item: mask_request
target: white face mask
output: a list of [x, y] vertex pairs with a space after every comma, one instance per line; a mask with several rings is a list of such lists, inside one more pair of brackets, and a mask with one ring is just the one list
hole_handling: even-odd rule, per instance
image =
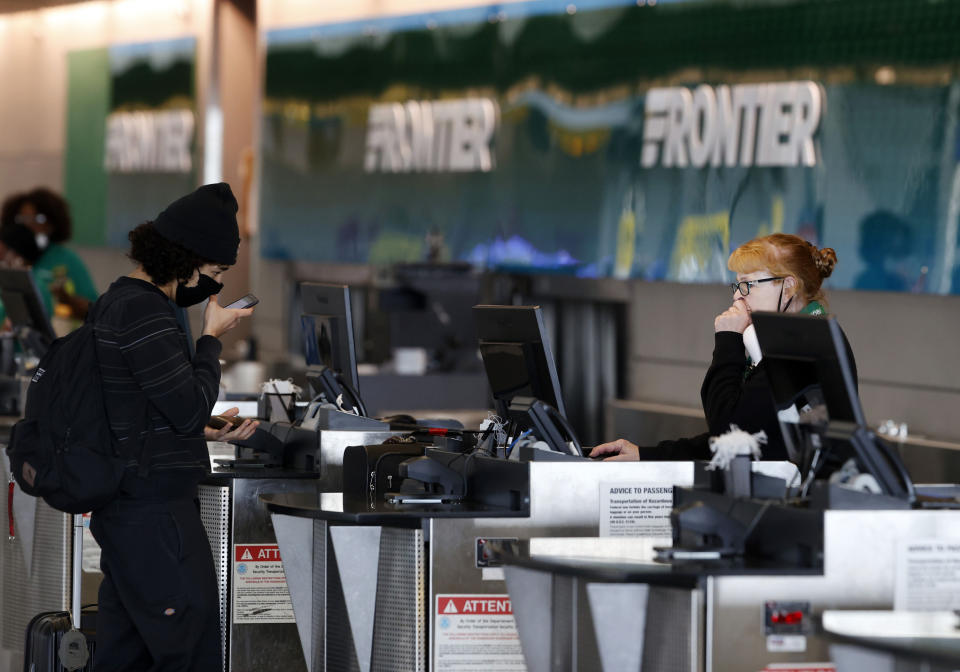
[[750, 323], [743, 332], [743, 340], [746, 351], [752, 361], [753, 366], [759, 364], [762, 359], [762, 355], [754, 325]]
[[49, 245], [50, 241], [48, 235], [44, 233], [35, 233], [35, 239], [37, 246], [40, 251], [44, 251]]

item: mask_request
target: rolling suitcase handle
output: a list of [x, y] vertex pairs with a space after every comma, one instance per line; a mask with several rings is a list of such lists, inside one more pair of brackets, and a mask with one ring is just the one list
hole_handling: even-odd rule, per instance
[[72, 583], [71, 612], [73, 628], [64, 634], [61, 640], [58, 655], [61, 664], [68, 670], [79, 670], [86, 666], [90, 657], [85, 636], [80, 631], [82, 606], [81, 599], [82, 561], [83, 539], [83, 514], [74, 514], [73, 519], [74, 543], [72, 570], [73, 579]]
[[72, 619], [74, 628], [79, 630], [81, 625], [81, 613], [82, 609], [81, 598], [83, 542], [84, 523], [82, 513], [73, 515], [74, 549], [72, 561], [72, 586], [71, 609]]
[[83, 516], [73, 516], [74, 540], [72, 558], [72, 576], [71, 611], [44, 612], [35, 616], [27, 627], [24, 651], [24, 672], [47, 672], [55, 670], [68, 671], [89, 670], [91, 666], [91, 649], [88, 645], [87, 636], [79, 629], [82, 609], [81, 595], [83, 533]]
[[8, 494], [7, 498], [8, 510], [8, 540], [13, 541], [15, 538], [15, 532], [14, 515], [13, 510], [15, 489], [16, 485], [14, 477], [11, 473], [8, 485]]

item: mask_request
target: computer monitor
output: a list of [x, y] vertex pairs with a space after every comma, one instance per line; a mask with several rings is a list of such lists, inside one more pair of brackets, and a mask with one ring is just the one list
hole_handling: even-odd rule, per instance
[[39, 352], [33, 352], [40, 357], [56, 336], [46, 312], [37, 287], [31, 272], [27, 270], [0, 269], [0, 299], [19, 339], [21, 339], [23, 347]]
[[380, 310], [387, 315], [389, 344], [391, 348], [423, 348], [429, 351], [428, 369], [442, 371], [468, 371], [480, 368], [476, 358], [477, 339], [472, 306], [480, 301], [480, 277], [473, 266], [463, 263], [432, 264], [416, 263], [412, 264], [397, 264], [391, 268], [395, 286], [378, 289], [378, 302]]
[[329, 368], [337, 374], [359, 395], [359, 387], [349, 288], [344, 285], [305, 282], [300, 284], [301, 304], [301, 330], [308, 369]]
[[493, 306], [482, 305], [474, 307], [480, 351], [498, 415], [532, 431], [535, 436], [546, 443], [553, 451], [582, 456], [580, 443], [565, 417], [565, 411], [555, 364], [539, 306]]
[[[855, 370], [848, 357], [846, 341], [835, 317], [777, 313], [755, 312], [752, 316], [763, 357], [762, 361], [778, 412], [791, 412], [800, 402], [807, 410], [805, 419], [797, 415], [803, 436], [812, 441], [796, 448], [802, 472], [816, 468], [811, 453], [820, 448], [829, 451], [852, 452], [862, 470], [875, 478], [883, 494], [901, 498], [912, 497], [912, 485], [902, 462], [897, 454], [869, 431], [859, 398]], [[789, 448], [793, 442], [789, 430], [784, 427], [784, 439]]]
[[506, 418], [511, 400], [515, 397], [533, 397], [554, 407], [564, 416], [565, 411], [554, 361], [544, 325], [542, 313], [539, 306], [503, 306], [477, 305], [474, 310], [480, 352], [497, 411], [500, 416]]
[[835, 318], [795, 314], [757, 312], [752, 315], [775, 402], [779, 411], [788, 408], [803, 394], [819, 388], [831, 421], [842, 421], [865, 427], [866, 420], [859, 400], [857, 382], [853, 367], [848, 360], [844, 337]]

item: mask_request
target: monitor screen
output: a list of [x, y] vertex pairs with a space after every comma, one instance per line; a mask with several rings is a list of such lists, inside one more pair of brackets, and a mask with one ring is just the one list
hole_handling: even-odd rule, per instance
[[0, 269], [0, 298], [3, 302], [8, 317], [15, 328], [28, 328], [34, 331], [44, 340], [51, 343], [56, 337], [48, 317], [31, 272], [27, 270]]
[[823, 404], [828, 420], [839, 421], [865, 426], [866, 420], [859, 400], [856, 373], [853, 363], [848, 361], [846, 341], [835, 318], [792, 314], [782, 314], [757, 312], [752, 315], [771, 388], [778, 410], [788, 409], [799, 401], [807, 406], [811, 400]]
[[476, 365], [477, 335], [472, 306], [478, 303], [480, 295], [480, 277], [469, 264], [397, 264], [392, 269], [396, 286], [389, 288], [381, 288], [378, 293], [380, 310], [388, 314], [390, 347], [417, 347], [440, 351], [446, 368], [468, 368]]
[[359, 389], [349, 289], [347, 286], [316, 283], [302, 283], [300, 287], [302, 307], [300, 322], [307, 367], [325, 366], [340, 374], [345, 382], [359, 393]]
[[497, 402], [502, 401], [507, 405], [515, 396], [534, 397], [556, 408], [562, 405], [562, 400], [558, 401], [557, 392], [553, 387], [549, 371], [545, 364], [542, 345], [534, 343], [524, 343], [481, 342], [480, 349], [492, 395]]
[[498, 414], [505, 418], [510, 401], [517, 396], [536, 398], [556, 408], [562, 414], [566, 414], [554, 361], [544, 326], [542, 314], [538, 306], [474, 306], [480, 351]]
[[337, 331], [337, 318], [311, 315], [301, 315], [301, 322], [302, 339], [304, 344], [307, 366], [325, 366], [337, 370], [336, 354], [342, 346]]
[[[781, 420], [785, 442], [797, 452], [802, 472], [821, 473], [815, 455], [825, 448], [821, 463], [835, 451], [844, 460], [851, 456], [855, 457], [861, 471], [873, 475], [882, 493], [900, 498], [909, 498], [912, 488], [909, 476], [895, 451], [869, 432], [859, 397], [855, 365], [848, 355], [846, 340], [835, 317], [755, 312], [752, 317], [763, 357], [762, 361]], [[792, 436], [794, 432], [807, 441], [797, 446]]]

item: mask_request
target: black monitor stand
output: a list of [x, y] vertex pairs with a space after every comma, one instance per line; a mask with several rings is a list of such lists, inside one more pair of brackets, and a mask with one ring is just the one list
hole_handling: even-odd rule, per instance
[[553, 452], [579, 457], [583, 457], [582, 447], [575, 433], [567, 420], [553, 407], [537, 399], [528, 397], [514, 397], [509, 407], [508, 417], [520, 426], [528, 426], [536, 436], [546, 443]]
[[0, 269], [0, 296], [13, 327], [13, 332], [22, 350], [29, 355], [39, 358], [44, 355], [56, 336], [45, 310], [36, 284], [30, 271], [17, 269]]
[[322, 366], [307, 373], [307, 379], [314, 396], [321, 397], [329, 404], [336, 406], [338, 410], [358, 416], [367, 417], [367, 410], [359, 394], [343, 377], [331, 368]]

